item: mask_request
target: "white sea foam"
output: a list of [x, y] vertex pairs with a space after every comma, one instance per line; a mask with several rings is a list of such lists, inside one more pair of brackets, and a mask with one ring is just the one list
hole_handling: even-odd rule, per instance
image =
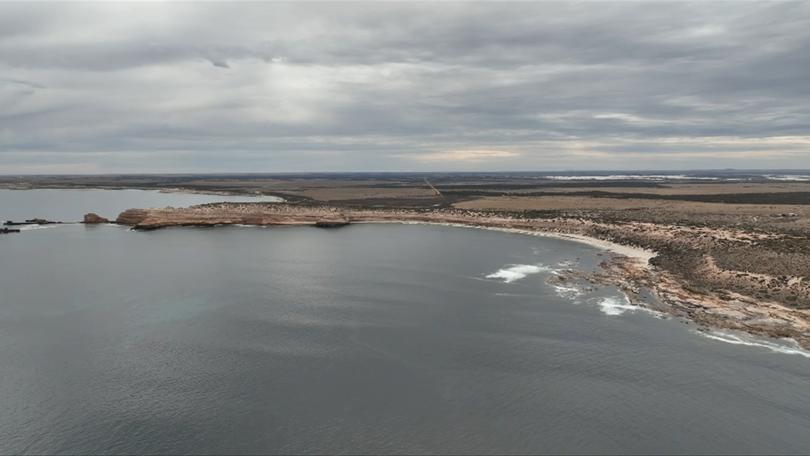
[[558, 266], [562, 268], [573, 268], [577, 266], [578, 262], [575, 260], [564, 260], [560, 262], [559, 261]]
[[[746, 180], [749, 178], [708, 176], [697, 176], [685, 174], [614, 174], [610, 175], [547, 175], [542, 177], [552, 180], [589, 181], [637, 180], [659, 181], [666, 180], [689, 180], [712, 181], [722, 180], [731, 181], [737, 181]], [[763, 174], [762, 177], [769, 180], [778, 181], [810, 181], [810, 175], [804, 174]]]
[[731, 344], [738, 345], [752, 346], [765, 348], [774, 352], [799, 355], [810, 359], [810, 352], [800, 348], [796, 342], [791, 340], [784, 340], [779, 342], [775, 342], [751, 336], [720, 331], [712, 331], [706, 332], [700, 331], [699, 333], [705, 337], [715, 340]]
[[67, 224], [50, 224], [42, 225], [32, 224], [30, 225], [22, 225], [15, 227], [21, 231], [28, 231], [46, 229], [54, 228], [65, 225]]
[[810, 175], [800, 175], [786, 174], [784, 175], [765, 175], [765, 177], [770, 180], [781, 181], [798, 181], [802, 182], [806, 181], [810, 181]]
[[680, 174], [666, 175], [650, 175], [628, 174], [619, 174], [615, 175], [572, 175], [568, 176], [564, 175], [548, 175], [543, 177], [553, 180], [592, 180], [596, 181], [613, 180], [664, 180], [668, 179], [675, 180], [718, 180], [718, 177], [692, 176]]
[[622, 296], [620, 297], [604, 297], [599, 299], [598, 304], [602, 312], [608, 315], [613, 316], [621, 315], [627, 311], [634, 311], [640, 308], [631, 304], [626, 296]]
[[520, 264], [516, 265], [511, 265], [486, 276], [486, 278], [495, 279], [499, 279], [506, 283], [511, 283], [524, 278], [528, 275], [551, 271], [551, 269], [542, 265], [533, 265]]
[[552, 286], [557, 294], [561, 297], [575, 301], [584, 294], [583, 290], [575, 286], [561, 285], [557, 284], [553, 284]]
[[622, 296], [604, 297], [598, 299], [597, 303], [601, 311], [605, 314], [611, 316], [618, 316], [623, 314], [628, 311], [632, 313], [639, 311], [647, 313], [658, 318], [663, 318], [664, 314], [653, 309], [640, 305], [634, 305], [626, 295], [620, 295]]

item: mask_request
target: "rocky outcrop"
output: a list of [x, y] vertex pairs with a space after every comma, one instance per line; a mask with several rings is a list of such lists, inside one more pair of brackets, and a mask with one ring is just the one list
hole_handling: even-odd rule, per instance
[[146, 209], [130, 209], [123, 212], [116, 218], [116, 223], [129, 226], [137, 230], [150, 230], [173, 226], [195, 226], [202, 227], [239, 224], [263, 226], [276, 225], [307, 225], [321, 227], [336, 227], [350, 224], [350, 219], [340, 210], [327, 207], [302, 207], [274, 203], [266, 205], [256, 204], [243, 204], [215, 203], [186, 208]]
[[135, 226], [145, 220], [149, 214], [149, 211], [142, 209], [128, 209], [121, 213], [120, 213], [115, 222], [115, 223], [128, 226]]
[[109, 220], [103, 217], [102, 217], [95, 213], [89, 213], [84, 215], [83, 220], [83, 224], [100, 224], [109, 223]]
[[45, 219], [35, 218], [33, 219], [28, 219], [23, 222], [17, 222], [10, 220], [8, 220], [3, 224], [7, 226], [32, 225], [42, 225], [59, 224], [63, 222], [47, 220]]
[[320, 228], [335, 228], [345, 226], [350, 224], [349, 220], [345, 219], [325, 219], [316, 221], [314, 226]]

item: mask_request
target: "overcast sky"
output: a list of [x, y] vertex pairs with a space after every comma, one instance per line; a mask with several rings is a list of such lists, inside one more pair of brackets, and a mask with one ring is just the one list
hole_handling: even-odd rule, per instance
[[364, 4], [174, 3], [0, 3], [0, 174], [32, 173], [497, 170], [763, 168], [810, 168], [810, 2], [796, 3], [620, 3], [566, 3]]

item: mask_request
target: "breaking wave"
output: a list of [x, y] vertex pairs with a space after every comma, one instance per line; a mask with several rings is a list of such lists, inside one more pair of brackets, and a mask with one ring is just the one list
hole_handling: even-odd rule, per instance
[[27, 225], [22, 225], [15, 227], [21, 231], [29, 231], [47, 229], [55, 228], [60, 226], [69, 225], [63, 223], [61, 224], [53, 224], [39, 225], [35, 224]]
[[578, 287], [569, 285], [551, 284], [558, 296], [575, 301], [584, 294], [584, 291]]
[[614, 316], [621, 315], [627, 311], [631, 311], [640, 310], [639, 306], [632, 305], [626, 296], [619, 297], [605, 297], [600, 299], [598, 303], [600, 310], [607, 315]]
[[695, 176], [680, 174], [660, 174], [656, 175], [640, 174], [617, 174], [615, 175], [547, 175], [542, 177], [552, 180], [592, 180], [597, 181], [601, 180], [605, 181], [616, 180], [664, 180], [668, 179], [677, 180], [719, 180], [718, 177]]
[[533, 265], [519, 264], [517, 265], [511, 265], [486, 276], [486, 278], [502, 280], [505, 283], [511, 283], [524, 278], [532, 274], [536, 274], [542, 272], [548, 272], [553, 270], [547, 266], [539, 265]]
[[658, 318], [664, 318], [664, 314], [656, 310], [640, 305], [634, 305], [626, 295], [623, 295], [619, 297], [604, 297], [599, 299], [597, 303], [601, 311], [605, 314], [611, 316], [618, 316], [623, 314], [628, 311], [632, 313], [639, 311], [651, 314]]
[[653, 181], [676, 180], [717, 181], [721, 180], [728, 181], [741, 181], [762, 178], [772, 181], [810, 181], [810, 175], [806, 174], [756, 174], [737, 177], [723, 176], [702, 176], [686, 174], [603, 174], [599, 175], [544, 175], [543, 177], [550, 180], [581, 181], [604, 181], [627, 180], [640, 180]]
[[799, 355], [810, 359], [810, 352], [801, 349], [795, 341], [786, 341], [783, 343], [779, 343], [743, 335], [719, 331], [699, 331], [699, 333], [705, 337], [715, 340], [731, 344], [761, 347], [779, 353]]
[[780, 181], [798, 181], [802, 182], [806, 181], [810, 181], [810, 175], [781, 174], [783, 175], [765, 175], [764, 177], [769, 180]]

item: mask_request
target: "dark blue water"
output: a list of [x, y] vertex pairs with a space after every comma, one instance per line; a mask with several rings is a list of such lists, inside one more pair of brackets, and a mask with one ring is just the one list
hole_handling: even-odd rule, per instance
[[405, 225], [358, 225], [332, 230], [299, 227], [186, 229], [134, 232], [115, 226], [65, 225], [0, 237], [0, 453], [650, 453], [806, 453], [810, 448], [810, 361], [801, 352], [725, 343], [699, 335], [690, 324], [624, 308], [621, 295], [611, 288], [559, 290], [546, 283], [556, 270], [573, 262], [588, 268], [600, 260], [597, 249], [565, 241], [470, 229]]

